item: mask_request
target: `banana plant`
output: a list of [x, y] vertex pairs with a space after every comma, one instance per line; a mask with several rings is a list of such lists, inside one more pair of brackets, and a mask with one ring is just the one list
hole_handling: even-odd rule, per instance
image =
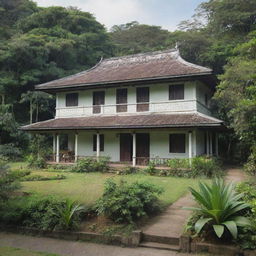
[[199, 183], [199, 192], [192, 188], [189, 188], [195, 200], [198, 204], [198, 207], [185, 208], [197, 212], [201, 218], [197, 220], [194, 227], [197, 234], [199, 234], [205, 226], [206, 224], [211, 225], [216, 235], [221, 238], [224, 233], [225, 229], [230, 232], [233, 238], [237, 239], [238, 229], [239, 226], [245, 226], [250, 225], [250, 221], [245, 217], [241, 215], [241, 211], [249, 207], [249, 205], [242, 201], [243, 194], [238, 194], [235, 189], [235, 185], [231, 183], [227, 184], [226, 185], [222, 179], [214, 179], [211, 185], [209, 185], [206, 183]]

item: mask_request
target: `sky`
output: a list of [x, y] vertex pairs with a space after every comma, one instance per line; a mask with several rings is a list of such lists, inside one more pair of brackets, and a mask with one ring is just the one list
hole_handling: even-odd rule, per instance
[[40, 6], [46, 7], [49, 6], [64, 6], [62, 7], [74, 6], [84, 11], [87, 11], [93, 14], [99, 22], [105, 25], [108, 30], [114, 25], [124, 24], [135, 20], [142, 24], [157, 25], [169, 30], [174, 31], [179, 23], [184, 20], [190, 19], [193, 14], [195, 9], [204, 0], [34, 0]]

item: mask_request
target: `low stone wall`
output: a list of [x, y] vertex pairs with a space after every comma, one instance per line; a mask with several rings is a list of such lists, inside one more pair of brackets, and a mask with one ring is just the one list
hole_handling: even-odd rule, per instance
[[12, 232], [26, 234], [36, 236], [41, 236], [53, 238], [69, 240], [76, 241], [89, 241], [108, 244], [128, 246], [131, 247], [137, 247], [139, 244], [141, 240], [141, 231], [133, 231], [129, 237], [125, 236], [117, 235], [108, 235], [90, 232], [84, 232], [62, 231], [48, 231], [40, 230], [33, 228], [24, 227], [6, 226], [2, 226], [1, 229], [8, 232]]

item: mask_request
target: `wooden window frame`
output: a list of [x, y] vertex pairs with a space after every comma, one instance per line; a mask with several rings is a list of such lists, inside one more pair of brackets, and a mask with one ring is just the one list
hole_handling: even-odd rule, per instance
[[[66, 107], [71, 107], [78, 106], [79, 96], [79, 94], [77, 93], [67, 93], [66, 96]], [[75, 98], [72, 98], [73, 97]]]
[[[137, 87], [136, 90], [136, 98], [137, 108], [137, 112], [140, 112], [149, 111], [150, 94], [150, 88], [148, 87]], [[146, 90], [147, 90], [147, 97], [144, 98], [148, 98], [146, 99], [140, 98], [140, 95], [144, 95], [139, 93], [140, 89], [141, 91]]]
[[[93, 94], [93, 114], [96, 114], [101, 113], [102, 105], [105, 105], [105, 91], [94, 91]], [[95, 103], [96, 99], [95, 100], [96, 96], [95, 95], [97, 94], [102, 94], [103, 96], [103, 102], [100, 104], [96, 104], [96, 101]]]
[[[104, 134], [100, 134], [100, 152], [104, 152], [104, 143], [105, 137], [104, 139]], [[93, 152], [96, 152], [97, 150], [97, 134], [93, 134]]]
[[169, 85], [169, 100], [184, 100], [185, 98], [185, 88], [184, 84], [172, 84], [174, 85]]
[[[127, 112], [127, 108], [128, 94], [128, 89], [126, 88], [120, 88], [116, 89], [116, 112]], [[123, 92], [123, 96], [122, 94]]]
[[[169, 153], [186, 153], [186, 134], [184, 133], [171, 133], [173, 134], [169, 134]], [[174, 143], [178, 143], [178, 144], [173, 146]], [[182, 144], [179, 144], [180, 141], [182, 141]], [[173, 138], [175, 138], [174, 140], [173, 142]]]

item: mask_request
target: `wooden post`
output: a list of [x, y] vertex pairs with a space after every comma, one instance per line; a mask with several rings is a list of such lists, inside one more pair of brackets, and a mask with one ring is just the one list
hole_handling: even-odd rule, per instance
[[75, 148], [74, 146], [75, 150], [75, 162], [77, 162], [78, 158], [78, 133], [76, 133], [75, 136]]
[[133, 133], [132, 135], [133, 143], [132, 158], [133, 167], [134, 166], [136, 166], [136, 133]]
[[56, 137], [56, 162], [59, 163], [60, 161], [60, 151], [59, 148], [60, 150], [59, 146], [60, 148], [59, 137], [61, 135], [57, 134]]
[[215, 136], [215, 153], [217, 157], [219, 156], [218, 143], [218, 133], [216, 133]]
[[189, 162], [191, 166], [192, 162], [192, 145], [193, 147], [192, 142], [192, 131], [190, 131], [188, 132], [189, 138], [188, 137], [189, 141], [188, 139], [189, 142], [189, 146], [188, 144], [189, 152]]
[[97, 140], [96, 147], [96, 153], [97, 161], [99, 161], [100, 155], [100, 135], [98, 131], [96, 135]]

